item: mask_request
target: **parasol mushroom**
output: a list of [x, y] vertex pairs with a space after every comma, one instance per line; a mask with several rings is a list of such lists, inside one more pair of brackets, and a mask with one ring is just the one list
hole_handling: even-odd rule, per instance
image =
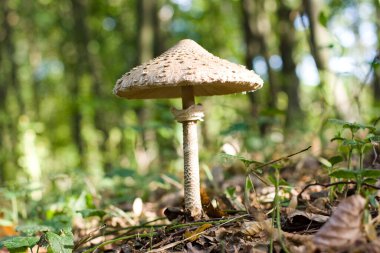
[[195, 42], [186, 38], [159, 56], [141, 65], [134, 68], [122, 76], [116, 83], [114, 88], [114, 92], [117, 96], [132, 99], [175, 98], [182, 98], [182, 110], [173, 109], [172, 111], [177, 121], [183, 124], [184, 179], [185, 203], [185, 210], [196, 220], [202, 218], [202, 207], [200, 197], [200, 188], [198, 152], [197, 129], [196, 125], [198, 120], [202, 120], [204, 115], [202, 106], [195, 104], [195, 96], [209, 96], [254, 91], [262, 87], [263, 81], [258, 75], [242, 66], [217, 57], [207, 51]]

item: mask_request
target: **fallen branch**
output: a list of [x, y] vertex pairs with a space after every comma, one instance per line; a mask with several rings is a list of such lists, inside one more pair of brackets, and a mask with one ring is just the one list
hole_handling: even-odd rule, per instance
[[[177, 224], [170, 226], [170, 224], [166, 230], [166, 231], [170, 231], [175, 229], [188, 227], [191, 226], [201, 225], [209, 223], [214, 225], [221, 226], [231, 222], [237, 220], [251, 216], [249, 214], [245, 214], [229, 219], [223, 219], [212, 221], [201, 221], [189, 223], [181, 224]], [[148, 233], [140, 233], [124, 236], [119, 237], [111, 240], [106, 241], [100, 244], [90, 248], [82, 252], [83, 253], [88, 253], [93, 252], [98, 249], [107, 245], [124, 240], [126, 240], [134, 238], [142, 238], [153, 237], [159, 234], [157, 233], [159, 232], [152, 232]], [[206, 232], [207, 230], [204, 231], [183, 240], [175, 242], [171, 244], [164, 246], [166, 250], [166, 248], [170, 248], [175, 246], [186, 241], [194, 237], [202, 234]], [[157, 250], [152, 250], [154, 251], [148, 251], [151, 252], [157, 252]], [[163, 251], [163, 248], [158, 249]], [[174, 246], [170, 246], [170, 245], [174, 245]]]
[[[190, 240], [193, 238], [203, 234], [207, 232], [214, 227], [209, 228], [211, 229], [207, 229], [199, 233], [193, 235], [189, 237], [182, 240], [171, 243], [166, 245], [162, 247], [157, 249], [153, 249], [147, 252], [150, 252], [148, 253], [160, 252], [164, 251], [170, 248], [172, 248], [180, 244]], [[248, 216], [250, 215], [246, 214], [230, 219], [224, 219], [225, 222], [218, 224], [218, 227], [222, 226], [226, 224], [243, 218]]]
[[[302, 193], [303, 193], [309, 188], [313, 186], [321, 186], [325, 188], [332, 187], [330, 186], [343, 185], [348, 185], [352, 184], [357, 185], [358, 183], [354, 181], [344, 181], [340, 182], [336, 182], [327, 184], [318, 183], [314, 183], [306, 185], [297, 196], [298, 200], [301, 196], [302, 198]], [[367, 186], [367, 187], [375, 189], [380, 190], [380, 187], [379, 187], [365, 183], [362, 183], [363, 186]]]
[[284, 156], [269, 162], [264, 164], [262, 164], [258, 166], [251, 169], [249, 170], [256, 170], [267, 166], [273, 164], [282, 160], [285, 160], [296, 155], [297, 155], [310, 149], [313, 146], [310, 146], [302, 150], [295, 153], [289, 154], [291, 155]]

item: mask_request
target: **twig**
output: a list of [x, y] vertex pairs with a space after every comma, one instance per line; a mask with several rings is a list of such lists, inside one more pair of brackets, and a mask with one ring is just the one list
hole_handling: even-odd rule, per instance
[[104, 242], [96, 246], [86, 250], [81, 253], [88, 253], [93, 252], [98, 249], [102, 247], [113, 243], [116, 242], [123, 240], [125, 240], [138, 237], [141, 238], [151, 237], [156, 235], [159, 233], [155, 232], [154, 233], [136, 234], [131, 235], [122, 237], [116, 238], [115, 239]]
[[295, 153], [289, 154], [291, 155], [284, 156], [275, 160], [269, 162], [258, 166], [251, 169], [249, 170], [256, 170], [267, 166], [273, 164], [282, 160], [284, 160], [299, 154], [308, 150], [313, 146], [310, 146], [302, 150]]
[[[358, 183], [354, 181], [349, 181], [343, 182], [343, 181], [341, 182], [337, 182], [326, 184], [318, 183], [314, 183], [306, 185], [302, 190], [297, 196], [297, 198], [298, 198], [302, 197], [302, 193], [303, 193], [309, 188], [312, 186], [321, 186], [327, 188], [332, 186], [341, 185], [341, 184], [346, 185], [352, 184], [357, 185]], [[363, 186], [366, 186], [375, 189], [380, 190], [380, 187], [379, 187], [365, 183], [362, 183]]]
[[82, 239], [75, 244], [74, 249], [78, 248], [82, 245], [91, 241], [99, 237], [104, 236], [111, 235], [115, 233], [115, 232], [119, 232], [125, 230], [127, 231], [123, 233], [119, 236], [126, 236], [131, 232], [138, 229], [152, 229], [152, 228], [156, 229], [162, 227], [168, 226], [168, 224], [148, 225], [149, 224], [153, 222], [155, 222], [159, 220], [166, 219], [166, 217], [160, 217], [153, 220], [142, 223], [141, 225], [129, 226], [125, 228], [116, 229], [110, 230], [100, 234], [94, 235], [94, 232], [101, 231], [99, 230], [104, 228], [107, 229], [107, 227], [102, 227], [97, 229], [92, 232], [87, 236]]
[[77, 249], [82, 245], [92, 240], [97, 237], [99, 236], [94, 236], [95, 233], [102, 230], [102, 229], [106, 228], [106, 226], [108, 225], [104, 224], [103, 225], [90, 232], [89, 234], [84, 237], [76, 243], [75, 244], [73, 250], [75, 250]]
[[[160, 252], [170, 248], [172, 248], [191, 239], [207, 232], [210, 229], [207, 229], [203, 231], [193, 235], [189, 237], [182, 240], [171, 243], [164, 246], [158, 249], [154, 249], [150, 251], [147, 252], [149, 253]], [[219, 227], [236, 220], [249, 216], [249, 214], [245, 214], [231, 219], [229, 219], [225, 222], [218, 225]]]
[[[96, 246], [90, 248], [82, 252], [83, 253], [88, 253], [93, 252], [98, 249], [104, 246], [120, 241], [135, 238], [137, 237], [142, 238], [152, 237], [158, 235], [158, 232], [153, 232], [149, 233], [145, 233], [141, 234], [141, 233], [130, 235], [119, 237], [102, 243]], [[213, 221], [209, 221], [195, 222], [183, 224], [178, 224], [171, 226], [166, 230], [169, 231], [179, 228], [182, 228], [190, 226], [207, 224], [217, 224], [221, 226], [230, 222], [249, 216], [249, 214], [245, 214], [231, 219], [224, 219]], [[176, 244], [176, 245], [192, 238], [194, 236], [200, 235], [199, 234], [196, 234]], [[201, 234], [205, 232], [204, 230], [203, 232]]]

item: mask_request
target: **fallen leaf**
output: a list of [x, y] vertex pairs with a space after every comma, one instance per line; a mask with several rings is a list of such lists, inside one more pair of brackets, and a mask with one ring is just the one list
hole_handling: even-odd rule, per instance
[[168, 207], [164, 210], [164, 214], [168, 219], [170, 221], [180, 218], [183, 218], [185, 214], [183, 210], [181, 208], [175, 207]]
[[188, 241], [192, 242], [196, 240], [200, 237], [200, 233], [201, 233], [207, 229], [213, 226], [211, 225], [213, 224], [207, 223], [199, 227], [194, 231], [193, 232], [189, 231], [186, 231], [184, 234], [184, 238], [190, 240]]
[[373, 241], [377, 240], [377, 232], [375, 227], [372, 223], [368, 223], [364, 225], [364, 229], [368, 239], [371, 241]]
[[15, 229], [13, 225], [9, 225], [11, 226], [0, 226], [0, 238], [5, 237], [14, 236], [18, 234]]
[[364, 210], [366, 202], [366, 199], [358, 195], [353, 195], [342, 201], [338, 206], [328, 221], [314, 236], [313, 241], [319, 249], [326, 249], [339, 248], [344, 246], [348, 246], [352, 244], [361, 236], [362, 228], [362, 214]]
[[203, 188], [201, 188], [201, 193], [200, 191], [201, 197], [201, 201], [204, 212], [210, 217], [215, 218], [220, 218], [227, 215], [226, 214], [226, 213], [217, 206], [214, 206], [212, 202], [205, 189]]
[[3, 219], [4, 214], [0, 212], [0, 238], [5, 237], [13, 236], [18, 235], [18, 234], [15, 228], [15, 225], [10, 221]]
[[244, 222], [242, 226], [242, 230], [241, 232], [247, 235], [252, 236], [258, 236], [260, 233], [265, 232], [270, 232], [272, 229], [272, 220], [270, 219], [266, 219], [268, 220], [260, 221]]
[[307, 204], [306, 211], [312, 213], [326, 215], [331, 215], [331, 211], [327, 207], [329, 204], [329, 199], [326, 197], [316, 198], [312, 203], [305, 203]]
[[298, 202], [297, 195], [292, 195], [292, 196], [289, 203], [288, 208], [295, 209], [296, 209], [296, 208], [298, 204]]
[[306, 218], [311, 221], [314, 221], [320, 223], [324, 223], [328, 221], [329, 217], [329, 216], [322, 215], [310, 213], [308, 212], [298, 210], [294, 210], [291, 214], [289, 214], [287, 218], [291, 221], [293, 219], [297, 216], [301, 216]]

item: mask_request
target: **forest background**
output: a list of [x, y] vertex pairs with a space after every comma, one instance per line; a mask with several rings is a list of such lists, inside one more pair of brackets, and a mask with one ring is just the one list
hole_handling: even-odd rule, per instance
[[261, 161], [268, 161], [311, 145], [310, 157], [328, 156], [335, 147], [329, 141], [337, 131], [327, 119], [338, 118], [353, 122], [369, 123], [380, 114], [380, 0], [341, 1], [333, 0], [265, 0], [108, 0], [33, 1], [1, 0], [0, 11], [0, 210], [2, 219], [14, 222], [31, 217], [47, 218], [55, 213], [70, 212], [103, 204], [132, 203], [138, 196], [144, 201], [155, 201], [153, 191], [173, 189], [173, 185], [167, 183], [169, 179], [182, 183], [183, 170], [181, 125], [176, 123], [170, 111], [171, 107], [180, 107], [180, 100], [123, 100], [111, 93], [116, 80], [133, 67], [158, 55], [182, 39], [191, 38], [215, 55], [246, 66], [259, 74], [265, 83], [262, 89], [254, 93], [198, 98], [197, 102], [204, 104], [206, 109], [206, 120], [200, 124], [200, 163], [202, 178], [209, 177], [215, 168], [224, 167], [225, 161], [218, 155], [223, 152]]

